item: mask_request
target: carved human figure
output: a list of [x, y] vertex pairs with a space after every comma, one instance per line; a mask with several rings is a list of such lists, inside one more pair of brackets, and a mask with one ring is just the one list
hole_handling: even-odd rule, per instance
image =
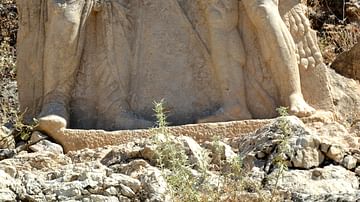
[[262, 54], [270, 69], [271, 73], [279, 92], [281, 104], [284, 106], [288, 106], [291, 113], [300, 116], [306, 116], [312, 114], [315, 110], [305, 102], [301, 90], [299, 67], [297, 62], [296, 49], [295, 43], [288, 29], [280, 16], [278, 5], [279, 4], [278, 0], [264, 0], [248, 1], [244, 0], [240, 2], [244, 5], [246, 11], [251, 18], [250, 19], [256, 28], [259, 37]]
[[[209, 27], [211, 54], [215, 69], [220, 81], [223, 98], [223, 107], [213, 115], [201, 121], [233, 120], [250, 118], [251, 116], [246, 106], [243, 73], [243, 66], [245, 62], [245, 55], [242, 43], [237, 29], [239, 6], [237, 0], [213, 0], [209, 7], [207, 14]], [[281, 105], [288, 106], [291, 113], [298, 116], [308, 116], [316, 111], [305, 102], [301, 90], [299, 67], [297, 62], [296, 47], [292, 37], [288, 29], [282, 19], [279, 12], [277, 0], [263, 0], [249, 1], [245, 0], [240, 2], [242, 3], [254, 26], [256, 27], [263, 57], [266, 61], [279, 92]]]
[[239, 9], [238, 0], [212, 0], [208, 2], [206, 14], [210, 38], [209, 45], [213, 64], [222, 95], [222, 107], [213, 115], [200, 120], [200, 122], [207, 122], [224, 121], [237, 120], [252, 119], [246, 103], [246, 96], [243, 72], [243, 68], [246, 60], [246, 55], [238, 29]]
[[[261, 60], [260, 68], [269, 68], [280, 95], [281, 105], [290, 107], [292, 113], [299, 116], [307, 116], [315, 110], [305, 102], [302, 94], [294, 40], [280, 16], [277, 2], [272, 0], [188, 0], [130, 1], [132, 6], [126, 7], [126, 0], [105, 1], [101, 0], [31, 0], [19, 2], [24, 12], [24, 21], [30, 19], [31, 23], [23, 22], [24, 31], [30, 26], [33, 33], [23, 31], [21, 38], [24, 42], [19, 50], [20, 55], [22, 79], [29, 69], [35, 75], [29, 88], [25, 88], [25, 79], [21, 82], [22, 105], [26, 107], [35, 105], [34, 115], [38, 115], [41, 107], [40, 120], [40, 128], [46, 132], [53, 128], [65, 128], [69, 121], [71, 105], [71, 123], [80, 128], [111, 129], [109, 130], [141, 128], [152, 126], [152, 122], [142, 119], [138, 114], [151, 120], [152, 109], [145, 111], [154, 99], [164, 98], [172, 101], [175, 124], [191, 122], [213, 110], [221, 103], [220, 109], [214, 114], [199, 121], [204, 122], [225, 121], [269, 117], [255, 114], [252, 103], [246, 103], [246, 95], [244, 75], [244, 65], [255, 58]], [[239, 31], [239, 20], [240, 12], [246, 12], [255, 28], [258, 41], [246, 41], [245, 48], [250, 43], [260, 43], [261, 57], [253, 57], [258, 53], [257, 46], [252, 53], [245, 53], [241, 38]], [[42, 50], [37, 53], [35, 61], [27, 66], [26, 59], [33, 55], [28, 47], [41, 46]], [[206, 2], [207, 8], [205, 13], [195, 5]], [[40, 33], [37, 39], [34, 33], [38, 28], [45, 29], [35, 33]], [[273, 110], [273, 105], [269, 105], [262, 111]], [[170, 79], [176, 75], [176, 80], [184, 82], [171, 82]], [[216, 98], [219, 94], [217, 84], [221, 89], [221, 99]], [[243, 4], [244, 10], [239, 10], [239, 3]], [[188, 9], [192, 4], [194, 9], [191, 13]], [[210, 36], [209, 40], [205, 40], [207, 31]], [[268, 100], [274, 97], [271, 90]], [[214, 74], [218, 82], [213, 82]], [[207, 23], [201, 20], [205, 16]]]
[[[69, 122], [69, 108], [72, 91], [75, 85], [76, 75], [80, 65], [81, 55], [83, 51], [86, 32], [86, 21], [91, 13], [99, 11], [102, 7], [103, 1], [99, 0], [85, 1], [87, 0], [64, 0], [60, 1], [56, 0], [48, 0], [47, 3], [48, 20], [45, 32], [46, 34], [44, 60], [44, 73], [43, 82], [44, 92], [43, 94], [44, 98], [39, 121], [39, 129], [46, 131], [53, 127], [54, 124], [65, 128]], [[122, 85], [120, 93], [116, 95], [118, 102], [116, 107], [122, 107], [122, 113], [118, 115], [117, 120], [113, 120], [113, 128], [125, 128], [130, 129], [135, 128], [152, 127], [152, 123], [139, 118], [129, 112], [126, 100], [127, 89], [127, 85]], [[121, 73], [126, 74], [127, 69], [119, 69]], [[116, 68], [129, 68], [126, 64]], [[127, 78], [130, 76], [126, 75], [121, 78]], [[119, 83], [127, 83], [120, 80]]]

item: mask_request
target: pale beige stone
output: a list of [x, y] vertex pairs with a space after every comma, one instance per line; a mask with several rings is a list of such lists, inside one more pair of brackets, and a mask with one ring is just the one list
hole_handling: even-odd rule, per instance
[[344, 167], [350, 170], [355, 168], [357, 163], [357, 159], [350, 155], [349, 155], [345, 157], [342, 162], [341, 162]]
[[[64, 128], [98, 129], [112, 130], [148, 128], [154, 126], [153, 102], [164, 99], [168, 113], [168, 121], [175, 125], [199, 122], [212, 122], [274, 117], [278, 106], [288, 106], [291, 113], [300, 116], [307, 116], [314, 113], [314, 109], [329, 111], [333, 110], [332, 98], [329, 89], [326, 67], [323, 63], [316, 37], [305, 14], [305, 7], [296, 0], [260, 0], [256, 1], [218, 0], [170, 0], [146, 1], [110, 0], [106, 1], [90, 0], [29, 0], [18, 2], [20, 17], [20, 24], [18, 48], [18, 80], [21, 111], [27, 110], [26, 118], [38, 117], [40, 121], [39, 130], [45, 131], [61, 144], [67, 137], [58, 134], [77, 133]], [[87, 146], [97, 145], [98, 138], [85, 135], [81, 138], [94, 141]], [[102, 131], [93, 131], [89, 134], [109, 134]], [[79, 142], [71, 142], [72, 146], [73, 150]], [[109, 141], [115, 140], [109, 136]]]
[[[86, 148], [94, 148], [109, 145], [114, 145], [123, 144], [141, 138], [147, 138], [153, 136], [156, 132], [144, 129], [140, 130], [103, 131], [104, 130], [85, 130], [73, 129], [57, 128], [59, 129], [47, 132], [50, 136], [63, 146], [65, 152], [83, 149]], [[168, 127], [167, 129], [170, 134], [181, 136], [189, 136], [198, 141], [203, 142], [212, 140], [219, 135], [223, 138], [230, 138], [239, 137], [243, 135], [246, 135], [269, 123], [272, 120], [247, 120], [245, 121], [239, 121], [216, 123], [190, 124], [190, 125]]]
[[350, 50], [340, 54], [330, 66], [334, 69], [340, 74], [349, 78], [354, 78], [352, 79], [360, 80], [360, 65], [358, 61], [360, 57], [360, 43], [356, 43]]
[[[152, 101], [165, 98], [170, 109], [170, 118], [174, 124], [192, 122], [206, 115], [208, 111], [215, 112], [220, 109], [237, 115], [228, 119], [260, 118], [272, 116], [275, 106], [284, 105], [289, 106], [294, 113], [305, 115], [312, 111], [302, 98], [302, 91], [312, 95], [304, 97], [316, 108], [329, 109], [329, 96], [323, 97], [328, 93], [326, 75], [322, 72], [322, 61], [316, 38], [304, 13], [303, 6], [296, 1], [281, 1], [279, 5], [273, 0], [251, 1], [244, 1], [239, 5], [238, 1], [148, 1], [144, 4], [139, 1], [104, 1], [30, 0], [18, 2], [21, 15], [19, 39], [19, 75], [20, 97], [23, 109], [29, 108], [29, 115], [41, 117], [54, 114], [68, 120], [70, 115], [71, 127], [115, 129], [147, 127], [152, 125], [147, 121], [153, 120]], [[264, 92], [263, 97], [253, 99], [252, 93], [260, 93], [252, 84], [259, 82], [253, 73], [258, 74], [266, 81], [269, 77], [276, 85], [270, 85], [264, 81], [258, 83]], [[302, 69], [311, 75], [312, 85], [323, 91], [317, 97], [313, 87], [307, 86], [307, 77], [300, 88], [300, 77], [303, 78]], [[272, 100], [273, 106], [265, 108], [266, 100]], [[37, 49], [36, 54], [30, 48], [36, 45]], [[261, 115], [259, 109], [266, 109]], [[307, 66], [301, 65], [305, 59]]]
[[344, 150], [341, 146], [337, 145], [332, 145], [329, 149], [327, 153], [326, 152], [326, 156], [332, 160], [334, 160], [336, 162], [340, 163], [343, 159], [345, 155], [345, 151]]

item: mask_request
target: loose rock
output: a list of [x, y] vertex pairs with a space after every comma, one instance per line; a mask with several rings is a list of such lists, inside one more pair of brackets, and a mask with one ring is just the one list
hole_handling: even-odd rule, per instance
[[356, 167], [357, 163], [357, 159], [350, 155], [349, 155], [345, 157], [342, 162], [342, 165], [346, 168], [350, 170], [354, 169]]

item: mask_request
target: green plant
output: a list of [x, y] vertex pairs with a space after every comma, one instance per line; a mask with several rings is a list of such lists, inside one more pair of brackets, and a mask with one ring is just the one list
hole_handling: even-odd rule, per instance
[[278, 196], [279, 195], [278, 190], [278, 185], [279, 181], [283, 175], [284, 171], [288, 169], [287, 165], [287, 161], [286, 157], [289, 152], [288, 144], [291, 136], [292, 132], [289, 121], [287, 118], [288, 114], [288, 108], [286, 107], [280, 107], [276, 110], [280, 116], [279, 118], [278, 127], [280, 131], [281, 138], [276, 147], [276, 154], [272, 159], [272, 163], [277, 169], [277, 171], [275, 175], [275, 182], [272, 189], [270, 202], [274, 201], [277, 195]]
[[164, 99], [163, 99], [158, 102], [155, 101], [153, 102], [155, 115], [156, 119], [156, 132], [161, 133], [165, 135], [168, 134], [168, 130], [167, 129], [168, 123], [166, 120], [167, 118], [164, 105], [166, 105], [163, 103], [165, 103]]
[[17, 115], [16, 116], [16, 120], [14, 124], [15, 132], [15, 138], [21, 138], [19, 139], [23, 141], [27, 141], [30, 139], [31, 135], [35, 130], [35, 129], [38, 125], [38, 120], [34, 118], [32, 122], [33, 123], [27, 124], [24, 121], [24, 114], [27, 112], [25, 111], [24, 113]]
[[256, 194], [256, 201], [269, 201], [263, 193], [264, 191], [259, 183], [251, 179], [247, 170], [243, 169], [243, 165], [242, 158], [238, 155], [233, 157], [230, 159], [225, 159], [225, 149], [224, 144], [221, 143], [219, 136], [213, 136], [215, 137], [212, 142], [212, 154], [213, 162], [218, 166], [214, 169], [218, 171], [218, 183], [216, 188], [208, 188], [205, 193], [209, 193], [206, 198], [206, 201], [253, 201], [250, 199], [244, 199], [244, 196], [240, 194], [246, 192]]
[[178, 201], [200, 201], [200, 195], [198, 189], [198, 179], [192, 174], [190, 168], [193, 166], [189, 164], [189, 160], [181, 144], [175, 141], [167, 129], [167, 124], [165, 111], [164, 104], [164, 99], [159, 102], [154, 102], [154, 109], [155, 115], [157, 119], [157, 127], [154, 131], [156, 135], [160, 134], [160, 137], [156, 136], [155, 142], [157, 146], [156, 151], [157, 161], [157, 165], [163, 170], [164, 176], [169, 186], [170, 190], [173, 200]]
[[[17, 114], [15, 115], [16, 119], [12, 125], [14, 129], [13, 129], [11, 133], [4, 134], [4, 135], [0, 137], [0, 147], [5, 148], [9, 149], [15, 146], [15, 142], [23, 141], [28, 142], [32, 134], [37, 126], [38, 122], [35, 118], [31, 124], [25, 124], [23, 118], [24, 113], [22, 114]], [[29, 146], [36, 143], [34, 141], [33, 143], [29, 143], [24, 145], [26, 147], [19, 148], [19, 152], [21, 150], [26, 150], [28, 146]]]
[[223, 156], [225, 153], [225, 148], [220, 142], [220, 137], [216, 135], [213, 141], [213, 149], [212, 156], [216, 163], [220, 167], [216, 168], [220, 171], [218, 182], [218, 187], [213, 197], [214, 201], [219, 201], [222, 195], [226, 194], [228, 196], [225, 196], [226, 200], [232, 200], [236, 199], [237, 192], [244, 188], [243, 185], [244, 175], [242, 167], [242, 161], [239, 155], [231, 159], [224, 159]]
[[[177, 201], [208, 202], [212, 201], [216, 202], [221, 201], [245, 201], [239, 193], [246, 192], [257, 193], [257, 201], [270, 201], [269, 197], [263, 194], [264, 191], [262, 186], [251, 179], [247, 172], [243, 168], [242, 160], [239, 155], [229, 159], [224, 159], [225, 148], [220, 140], [220, 136], [214, 136], [212, 147], [212, 156], [213, 162], [212, 166], [217, 165], [217, 167], [212, 167], [205, 163], [197, 167], [197, 171], [193, 171], [194, 165], [191, 165], [182, 142], [178, 141], [167, 128], [167, 124], [164, 103], [163, 99], [159, 102], [154, 102], [154, 110], [157, 121], [157, 127], [153, 129], [154, 137], [154, 142], [156, 146], [155, 153], [157, 166], [159, 166], [168, 185], [173, 200]], [[210, 173], [216, 173], [217, 185], [208, 183], [215, 178]], [[285, 121], [280, 128], [287, 134], [288, 129]], [[282, 153], [282, 143], [279, 143], [279, 154]], [[286, 110], [282, 109], [281, 114], [285, 115]], [[204, 156], [209, 155], [204, 150]], [[276, 177], [280, 178], [281, 173]], [[280, 162], [276, 160], [276, 164]]]

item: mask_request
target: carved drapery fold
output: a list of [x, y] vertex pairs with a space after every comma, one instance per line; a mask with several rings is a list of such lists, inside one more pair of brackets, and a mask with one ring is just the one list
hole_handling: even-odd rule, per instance
[[[127, 4], [121, 1], [97, 1], [83, 0], [85, 8], [80, 24], [84, 34], [76, 37], [83, 37], [81, 54], [78, 58], [79, 64], [76, 70], [76, 77], [71, 95], [70, 106], [71, 128], [88, 128], [117, 129], [116, 118], [122, 112], [130, 112], [149, 120], [153, 120], [152, 102], [165, 98], [169, 113], [169, 121], [174, 124], [190, 123], [215, 111], [220, 105], [218, 85], [215, 80], [210, 56], [208, 32], [204, 15], [206, 8], [205, 1], [183, 0], [131, 1]], [[51, 14], [47, 4], [53, 0], [27, 0], [18, 2], [21, 19], [18, 48], [18, 75], [21, 110], [27, 109], [27, 117], [36, 117], [40, 112], [44, 97], [44, 59], [47, 51], [46, 46], [48, 19]], [[326, 68], [322, 62], [316, 42], [316, 37], [304, 15], [304, 7], [295, 1], [281, 0], [279, 8], [285, 22], [288, 26], [298, 48], [302, 88], [305, 99], [317, 109], [332, 110], [332, 102], [327, 83]], [[278, 93], [260, 50], [256, 32], [240, 2], [239, 9], [239, 32], [247, 54], [245, 69], [246, 96], [249, 109], [254, 118], [268, 118], [276, 115], [275, 108], [279, 106]], [[315, 66], [303, 67], [315, 60]]]

